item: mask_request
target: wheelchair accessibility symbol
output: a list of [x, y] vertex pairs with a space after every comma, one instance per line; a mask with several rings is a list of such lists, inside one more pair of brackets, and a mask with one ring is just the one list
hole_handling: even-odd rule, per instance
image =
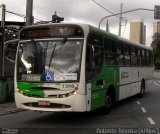
[[49, 71], [45, 72], [45, 73], [44, 77], [45, 81], [49, 82], [54, 80], [54, 73], [50, 71]]

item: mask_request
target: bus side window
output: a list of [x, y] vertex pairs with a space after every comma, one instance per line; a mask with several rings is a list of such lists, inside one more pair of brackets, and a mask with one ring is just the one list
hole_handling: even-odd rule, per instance
[[145, 66], [145, 54], [144, 49], [141, 50], [142, 54], [142, 66]]
[[117, 56], [116, 54], [117, 60], [117, 65], [122, 66], [124, 65], [124, 61], [122, 48], [121, 44], [117, 44]]
[[137, 49], [138, 53], [138, 65], [141, 66], [142, 66], [142, 54], [141, 49]]
[[116, 42], [110, 39], [105, 39], [105, 60], [107, 65], [112, 66], [116, 65], [116, 52], [117, 46]]
[[147, 56], [147, 66], [150, 67], [151, 66], [150, 63], [149, 50], [146, 50]]
[[124, 62], [126, 66], [127, 66], [131, 65], [130, 52], [130, 50], [128, 46], [126, 45], [123, 46], [124, 58]]
[[137, 66], [137, 51], [135, 50], [138, 50], [134, 47], [132, 47], [131, 50], [131, 58], [132, 66]]

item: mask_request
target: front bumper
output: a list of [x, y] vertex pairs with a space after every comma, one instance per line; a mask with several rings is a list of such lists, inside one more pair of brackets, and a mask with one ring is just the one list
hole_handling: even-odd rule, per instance
[[[18, 109], [25, 109], [37, 111], [46, 111], [61, 112], [65, 111], [76, 112], [82, 112], [87, 111], [86, 105], [87, 105], [86, 95], [84, 95], [78, 94], [63, 98], [37, 98], [26, 96], [18, 92], [15, 92], [15, 99], [16, 105]], [[40, 101], [46, 101], [50, 102], [50, 105], [48, 106], [39, 106], [38, 103]]]

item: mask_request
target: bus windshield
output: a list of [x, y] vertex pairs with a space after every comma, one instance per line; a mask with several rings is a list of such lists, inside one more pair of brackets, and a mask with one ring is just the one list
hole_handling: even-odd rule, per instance
[[79, 81], [80, 65], [81, 54], [82, 52], [83, 40], [81, 39], [69, 39], [65, 38], [61, 40], [47, 40], [39, 41], [32, 40], [24, 42], [21, 42], [19, 46], [18, 51], [17, 78], [20, 81], [31, 81], [44, 82], [42, 81], [49, 82], [55, 82], [60, 81], [58, 82]]

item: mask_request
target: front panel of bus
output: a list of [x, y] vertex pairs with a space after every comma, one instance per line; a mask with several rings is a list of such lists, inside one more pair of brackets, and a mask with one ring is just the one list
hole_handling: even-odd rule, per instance
[[80, 26], [76, 25], [54, 24], [56, 25], [50, 25], [34, 26], [23, 29], [20, 33], [20, 41], [17, 53], [15, 71], [15, 96], [16, 104], [17, 108], [24, 109], [43, 111], [86, 111], [86, 107], [85, 82], [85, 65], [84, 67], [85, 59], [85, 55], [82, 53], [85, 51], [84, 42], [84, 34], [83, 30]]

